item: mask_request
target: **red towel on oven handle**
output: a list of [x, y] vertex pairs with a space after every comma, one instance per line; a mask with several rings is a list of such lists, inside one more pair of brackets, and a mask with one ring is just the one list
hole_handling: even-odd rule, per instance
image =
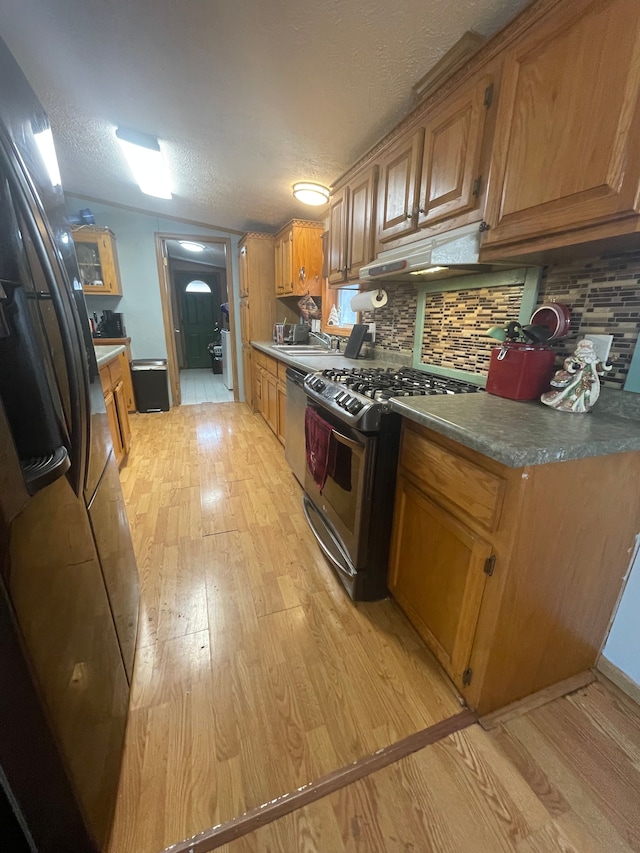
[[305, 413], [305, 442], [307, 467], [321, 493], [326, 481], [330, 462], [331, 438], [333, 428], [313, 407], [307, 406]]

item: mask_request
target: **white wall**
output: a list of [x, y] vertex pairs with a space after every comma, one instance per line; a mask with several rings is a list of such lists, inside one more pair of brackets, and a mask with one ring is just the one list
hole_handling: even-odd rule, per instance
[[[155, 244], [155, 233], [164, 233], [231, 238], [231, 258], [227, 259], [229, 298], [234, 300], [235, 316], [239, 318], [239, 288], [237, 262], [239, 234], [196, 226], [174, 220], [123, 209], [102, 203], [85, 201], [69, 195], [66, 200], [67, 214], [76, 214], [79, 209], [89, 207], [95, 216], [96, 224], [109, 227], [116, 236], [123, 297], [115, 297], [88, 295], [86, 299], [89, 312], [101, 312], [106, 309], [123, 313], [127, 334], [131, 339], [132, 358], [165, 358], [167, 354], [162, 314]], [[239, 389], [243, 388], [240, 337], [239, 333], [236, 337], [239, 380]]]
[[636, 551], [630, 575], [603, 652], [603, 656], [640, 686], [640, 551]]

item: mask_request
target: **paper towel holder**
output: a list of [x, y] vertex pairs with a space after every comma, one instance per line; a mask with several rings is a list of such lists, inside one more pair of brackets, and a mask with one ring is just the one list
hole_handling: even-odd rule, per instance
[[[351, 309], [355, 311], [360, 311], [375, 310], [387, 304], [388, 298], [386, 291], [382, 287], [378, 287], [377, 291], [367, 290], [359, 292], [351, 299]], [[369, 296], [370, 302], [365, 304], [366, 296]]]

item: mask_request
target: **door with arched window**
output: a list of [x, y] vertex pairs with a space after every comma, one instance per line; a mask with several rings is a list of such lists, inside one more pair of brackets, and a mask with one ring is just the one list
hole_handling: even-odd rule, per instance
[[220, 296], [218, 278], [217, 274], [187, 273], [181, 272], [175, 274], [175, 283], [179, 296], [184, 355], [187, 368], [206, 368], [211, 366], [211, 360], [207, 348], [208, 344], [214, 342], [215, 334], [215, 325], [219, 320]]

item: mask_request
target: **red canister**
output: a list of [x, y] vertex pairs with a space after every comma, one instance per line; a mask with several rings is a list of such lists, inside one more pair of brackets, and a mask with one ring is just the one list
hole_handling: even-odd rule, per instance
[[509, 342], [492, 349], [486, 387], [488, 393], [515, 400], [536, 400], [549, 386], [549, 382], [553, 374], [555, 352], [548, 348], [525, 343]]

